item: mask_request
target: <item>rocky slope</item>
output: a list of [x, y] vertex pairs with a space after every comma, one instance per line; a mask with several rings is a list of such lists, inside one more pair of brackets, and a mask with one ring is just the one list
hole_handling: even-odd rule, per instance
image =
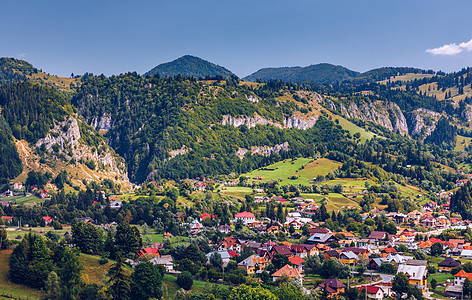
[[[80, 186], [87, 182], [109, 179], [125, 188], [129, 187], [129, 181], [124, 160], [120, 157], [99, 137], [95, 137], [96, 145], [88, 145], [82, 136], [79, 124], [80, 120], [72, 116], [68, 116], [63, 122], [57, 122], [44, 138], [39, 139], [35, 144], [29, 144], [24, 140], [16, 142], [18, 151], [23, 159], [23, 163], [26, 173], [30, 170], [41, 170], [51, 172], [53, 176], [64, 170], [68, 171], [74, 185]], [[93, 135], [95, 134], [87, 131], [87, 135]]]

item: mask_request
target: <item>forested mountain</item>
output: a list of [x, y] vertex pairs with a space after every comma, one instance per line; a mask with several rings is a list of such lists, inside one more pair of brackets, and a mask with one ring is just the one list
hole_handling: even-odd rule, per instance
[[[320, 84], [290, 83], [279, 80], [269, 80], [262, 83], [244, 83], [234, 76], [228, 77], [226, 81], [210, 80], [213, 75], [206, 74], [208, 80], [179, 75], [172, 77], [128, 73], [110, 77], [85, 74], [68, 93], [57, 93], [57, 88], [24, 82], [1, 85], [0, 90], [2, 152], [5, 158], [2, 164], [2, 178], [12, 178], [22, 171], [22, 165], [15, 150], [15, 141], [23, 140], [31, 145], [38, 160], [44, 159], [46, 154], [68, 165], [87, 165], [104, 171], [106, 164], [121, 176], [127, 171], [130, 179], [135, 182], [164, 178], [178, 179], [243, 173], [285, 158], [301, 156], [328, 155], [346, 163], [352, 157], [368, 162], [378, 162], [378, 158], [365, 154], [364, 146], [375, 153], [379, 143], [377, 138], [361, 147], [357, 133], [365, 131], [370, 138], [375, 135], [385, 139], [381, 147], [384, 151], [399, 142], [417, 149], [439, 156], [418, 159], [404, 159], [413, 164], [418, 163], [424, 167], [433, 162], [451, 166], [468, 161], [468, 157], [455, 158], [455, 143], [457, 135], [470, 136], [469, 123], [472, 119], [471, 84], [472, 74], [469, 68], [456, 73], [444, 74], [410, 68], [382, 68], [361, 74], [336, 66], [323, 64], [304, 68], [287, 68], [284, 77], [287, 82], [296, 77], [295, 69], [308, 71], [301, 78], [314, 70], [321, 71]], [[35, 69], [22, 61], [4, 60], [11, 68], [3, 74], [15, 74], [14, 69], [22, 65], [33, 73]], [[384, 172], [406, 176], [414, 176], [384, 160]], [[403, 158], [410, 155], [402, 149], [393, 149], [386, 152]], [[200, 59], [186, 56], [180, 61], [197, 60], [195, 68], [205, 70]], [[430, 171], [430, 181], [442, 186], [446, 186], [447, 180], [435, 178]], [[338, 81], [334, 79], [337, 75], [351, 80]], [[345, 174], [353, 174], [351, 169], [346, 167]], [[440, 93], [444, 93], [445, 101], [440, 101]], [[109, 146], [123, 159], [117, 158]], [[467, 145], [460, 151], [469, 151]]]
[[186, 55], [167, 63], [160, 64], [143, 75], [154, 75], [158, 74], [162, 77], [179, 75], [186, 76], [191, 76], [196, 78], [213, 77], [218, 77], [227, 78], [234, 75], [232, 72], [225, 68], [202, 59], [194, 56]]
[[9, 58], [3, 57], [0, 60], [0, 84], [10, 83], [22, 81], [27, 81], [27, 76], [31, 76], [39, 71], [29, 63], [25, 61], [13, 58]]
[[[74, 184], [80, 184], [88, 177], [92, 178], [93, 170], [99, 171], [106, 177], [116, 178], [117, 183], [121, 178], [126, 180], [126, 171], [123, 163], [106, 144], [105, 140], [84, 123], [74, 113], [75, 109], [67, 98], [56, 90], [43, 85], [26, 82], [9, 83], [0, 86], [0, 138], [1, 142], [0, 151], [0, 179], [3, 183], [7, 179], [12, 179], [24, 172], [31, 171], [50, 172], [53, 176], [65, 170], [76, 173]], [[85, 165], [90, 170], [88, 175], [86, 170], [82, 170]], [[78, 175], [77, 169], [81, 169], [82, 174]], [[29, 158], [22, 161], [21, 156]]]
[[301, 83], [309, 83], [313, 82], [320, 83], [327, 83], [329, 84], [337, 81], [341, 81], [359, 76], [359, 73], [348, 69], [344, 67], [325, 63], [320, 64], [312, 65], [305, 67], [288, 67], [268, 68], [264, 68], [244, 78], [244, 80], [254, 82], [258, 80], [266, 81], [276, 79], [288, 82]]

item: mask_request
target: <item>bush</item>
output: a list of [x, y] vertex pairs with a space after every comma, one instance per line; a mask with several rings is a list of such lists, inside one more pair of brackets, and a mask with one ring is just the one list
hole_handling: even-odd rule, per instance
[[105, 265], [104, 264], [108, 263], [108, 259], [105, 257], [101, 257], [99, 261], [100, 266], [101, 265]]
[[56, 220], [53, 222], [53, 226], [54, 230], [62, 230], [63, 228], [62, 224], [58, 221]]
[[190, 272], [186, 271], [184, 271], [177, 276], [176, 284], [181, 288], [186, 289], [184, 290], [189, 290], [192, 288], [193, 284], [193, 277]]

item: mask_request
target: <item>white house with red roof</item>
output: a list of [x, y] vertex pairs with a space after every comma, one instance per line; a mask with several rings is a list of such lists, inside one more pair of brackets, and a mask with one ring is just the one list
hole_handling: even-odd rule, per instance
[[362, 286], [358, 289], [361, 293], [362, 294], [366, 293], [368, 298], [371, 299], [376, 299], [380, 300], [383, 299], [384, 295], [384, 292], [381, 287], [377, 286]]
[[53, 222], [53, 218], [48, 216], [44, 216], [43, 218], [42, 216], [42, 220], [44, 220], [44, 221], [46, 225], [46, 226], [52, 223]]
[[243, 212], [237, 213], [235, 216], [234, 222], [237, 222], [238, 220], [242, 220], [245, 225], [255, 222], [256, 219], [254, 214], [250, 212], [245, 211]]
[[200, 218], [200, 222], [203, 221], [204, 218], [209, 217], [212, 219], [215, 219], [216, 217], [217, 216], [207, 213], [205, 213], [201, 215]]

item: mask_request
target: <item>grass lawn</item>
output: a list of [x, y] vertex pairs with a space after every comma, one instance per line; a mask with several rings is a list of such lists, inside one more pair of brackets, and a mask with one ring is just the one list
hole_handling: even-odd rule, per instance
[[10, 282], [8, 278], [9, 266], [9, 259], [13, 251], [13, 250], [9, 249], [7, 250], [1, 250], [0, 253], [0, 294], [5, 294], [32, 299], [40, 299], [42, 294], [40, 291], [23, 285], [17, 284]]
[[452, 274], [448, 273], [440, 273], [438, 272], [434, 274], [430, 274], [427, 279], [429, 283], [434, 277], [438, 283], [438, 284], [442, 284], [446, 282], [447, 279], [454, 281], [454, 278]]
[[[146, 237], [149, 236], [151, 237], [152, 244], [157, 242], [162, 243], [163, 243], [163, 234], [156, 234], [150, 233], [152, 234], [143, 235], [143, 243], [146, 243]], [[186, 244], [188, 240], [188, 237], [185, 237], [178, 236], [170, 238], [171, 244], [172, 242], [174, 246], [180, 244]]]

